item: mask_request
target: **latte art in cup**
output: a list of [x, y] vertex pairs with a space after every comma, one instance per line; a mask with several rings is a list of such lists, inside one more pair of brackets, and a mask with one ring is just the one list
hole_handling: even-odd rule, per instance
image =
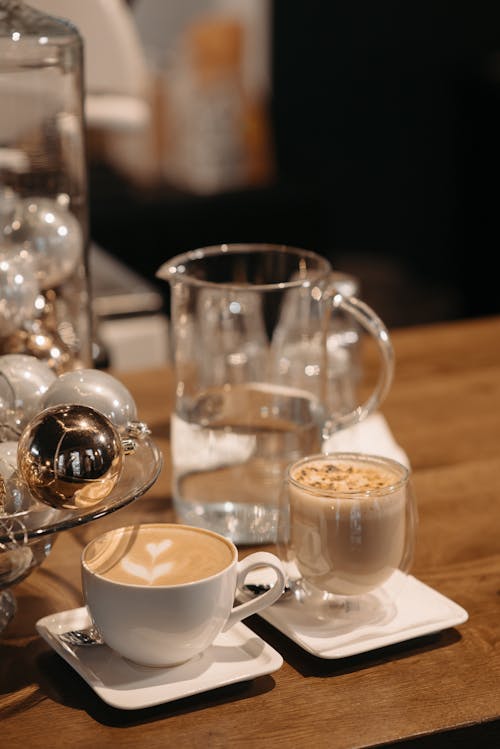
[[223, 570], [233, 562], [234, 556], [232, 547], [223, 539], [209, 532], [181, 526], [172, 526], [167, 529], [162, 524], [151, 525], [138, 531], [137, 527], [122, 528], [109, 533], [94, 543], [86, 561], [92, 572], [104, 577], [108, 580], [131, 585], [150, 585], [155, 586], [184, 584], [207, 578]]
[[403, 569], [409, 564], [413, 547], [414, 520], [411, 490], [408, 483], [408, 471], [403, 465], [391, 460], [357, 453], [316, 456], [297, 462], [290, 469], [283, 500], [288, 521], [288, 533], [284, 548], [285, 557], [294, 564], [305, 583], [328, 594], [341, 595], [360, 595], [381, 585], [398, 569]]

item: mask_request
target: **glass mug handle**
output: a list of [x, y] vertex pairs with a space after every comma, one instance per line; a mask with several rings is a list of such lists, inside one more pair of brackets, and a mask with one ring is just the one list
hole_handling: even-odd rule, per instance
[[367, 304], [353, 296], [345, 296], [333, 289], [329, 301], [334, 309], [340, 309], [353, 317], [376, 341], [381, 361], [379, 376], [373, 391], [365, 402], [346, 414], [330, 415], [323, 427], [323, 439], [328, 439], [336, 430], [354, 425], [376, 410], [387, 394], [392, 383], [394, 372], [394, 353], [388, 330], [380, 318]]
[[237, 575], [236, 590], [242, 588], [248, 573], [252, 570], [263, 566], [270, 567], [276, 572], [276, 580], [270, 589], [247, 602], [234, 606], [222, 631], [226, 631], [231, 627], [242, 619], [247, 617], [269, 606], [277, 600], [283, 592], [285, 587], [285, 573], [281, 561], [274, 555], [268, 552], [256, 552], [245, 557], [242, 561], [238, 562], [237, 569]]

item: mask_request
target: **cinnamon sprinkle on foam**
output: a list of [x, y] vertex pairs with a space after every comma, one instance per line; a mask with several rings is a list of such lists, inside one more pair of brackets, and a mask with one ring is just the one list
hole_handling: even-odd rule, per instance
[[369, 491], [391, 486], [396, 483], [397, 478], [393, 472], [373, 466], [367, 463], [359, 464], [347, 462], [336, 462], [316, 461], [306, 463], [295, 469], [292, 473], [292, 479], [308, 487], [340, 492]]

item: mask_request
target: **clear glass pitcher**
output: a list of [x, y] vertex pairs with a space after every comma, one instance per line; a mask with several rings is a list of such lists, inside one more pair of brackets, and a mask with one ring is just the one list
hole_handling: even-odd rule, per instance
[[17, 0], [0, 0], [0, 218], [0, 354], [15, 353], [29, 354], [45, 360], [58, 373], [81, 366], [91, 366], [91, 320], [87, 271], [88, 225], [87, 184], [83, 105], [83, 43], [78, 30], [69, 22], [46, 15]]
[[[174, 505], [179, 522], [210, 528], [241, 544], [270, 543], [276, 539], [279, 491], [286, 467], [300, 457], [321, 451], [324, 441], [337, 430], [359, 422], [378, 407], [390, 388], [393, 375], [393, 350], [386, 327], [373, 310], [357, 298], [340, 294], [329, 261], [315, 253], [295, 248], [263, 244], [223, 245], [191, 251], [168, 260], [157, 271], [158, 277], [169, 282], [171, 289], [171, 323], [176, 385], [176, 405], [171, 424]], [[373, 390], [365, 402], [353, 402], [354, 387], [346, 399], [345, 372], [332, 345], [336, 326], [344, 326], [346, 314], [374, 338], [380, 354], [380, 374]]]

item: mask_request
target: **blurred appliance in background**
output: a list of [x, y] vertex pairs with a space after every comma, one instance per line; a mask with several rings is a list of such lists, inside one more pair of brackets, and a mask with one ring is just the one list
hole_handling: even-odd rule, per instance
[[90, 246], [90, 274], [92, 281], [93, 305], [97, 335], [94, 357], [97, 366], [117, 369], [123, 372], [161, 366], [169, 362], [169, 321], [163, 310], [163, 297], [153, 285], [94, 243]]

